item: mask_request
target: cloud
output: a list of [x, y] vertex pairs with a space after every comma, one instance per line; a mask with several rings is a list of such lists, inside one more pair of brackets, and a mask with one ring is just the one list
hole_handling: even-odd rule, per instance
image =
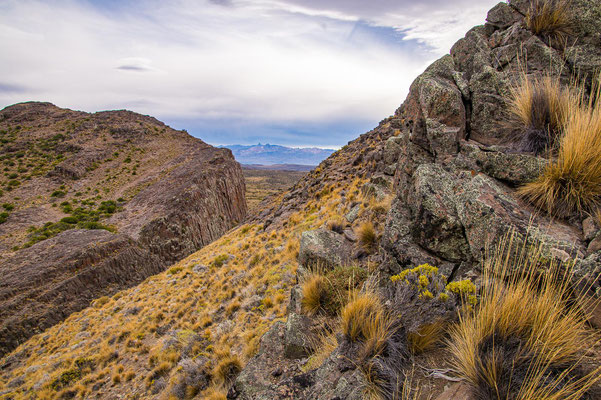
[[23, 93], [28, 91], [29, 90], [25, 87], [20, 85], [11, 84], [0, 82], [0, 93]]
[[405, 35], [405, 40], [415, 39], [424, 44], [433, 47], [439, 52], [446, 53], [454, 42], [473, 26], [484, 22], [485, 11], [497, 4], [499, 0], [456, 0], [452, 1], [444, 0], [373, 0], [369, 1], [359, 0], [273, 0], [279, 3], [291, 5], [298, 12], [305, 12], [311, 15], [329, 15], [350, 20], [364, 20], [374, 25], [392, 27]]
[[129, 71], [142, 72], [146, 72], [156, 70], [150, 65], [152, 61], [142, 58], [125, 58], [119, 62], [120, 65], [116, 67], [118, 70]]
[[[452, 27], [482, 22], [488, 5], [470, 6], [467, 0], [409, 2], [405, 1], [267, 0], [141, 0], [137, 1], [7, 0], [0, 4], [0, 53], [4, 55], [0, 70], [4, 85], [22, 90], [0, 90], [0, 107], [21, 101], [34, 100], [50, 101], [60, 106], [89, 111], [124, 108], [154, 116], [204, 137], [213, 135], [210, 141], [225, 143], [226, 130], [210, 130], [211, 123], [231, 121], [233, 130], [253, 129], [267, 134], [277, 132], [291, 144], [320, 144], [332, 126], [345, 126], [349, 133], [335, 132], [336, 140], [342, 144], [358, 133], [352, 128], [372, 125], [393, 111], [402, 101], [412, 80], [433, 60], [449, 50], [442, 45], [460, 37], [465, 32], [441, 31], [440, 26]], [[451, 5], [462, 11], [462, 20], [458, 18]], [[342, 124], [351, 116], [354, 125]]]

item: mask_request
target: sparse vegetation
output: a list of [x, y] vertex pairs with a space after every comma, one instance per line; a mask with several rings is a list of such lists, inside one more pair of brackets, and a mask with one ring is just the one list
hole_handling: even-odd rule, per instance
[[[69, 202], [64, 202], [60, 205], [63, 211], [71, 214], [70, 216], [62, 218], [59, 222], [48, 222], [41, 227], [29, 230], [28, 241], [22, 246], [25, 248], [29, 247], [36, 243], [57, 235], [62, 232], [67, 230], [76, 228], [85, 229], [101, 229], [114, 231], [114, 228], [101, 223], [100, 220], [109, 216], [118, 211], [118, 207], [114, 201], [103, 201], [99, 207], [95, 210], [89, 207], [79, 207], [74, 210]], [[87, 204], [93, 205], [93, 202], [87, 203], [82, 202], [82, 205]]]

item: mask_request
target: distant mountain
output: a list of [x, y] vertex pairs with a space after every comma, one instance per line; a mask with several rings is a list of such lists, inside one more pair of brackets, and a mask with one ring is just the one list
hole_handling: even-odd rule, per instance
[[263, 165], [286, 164], [294, 164], [315, 166], [328, 157], [336, 150], [332, 149], [310, 148], [294, 148], [277, 145], [265, 144], [260, 143], [256, 145], [230, 145], [220, 146], [231, 150], [239, 163], [244, 164], [258, 164]]
[[267, 165], [257, 164], [242, 164], [242, 168], [245, 170], [257, 170], [280, 171], [285, 171], [306, 172], [310, 171], [316, 167], [312, 165], [292, 164], [271, 164]]

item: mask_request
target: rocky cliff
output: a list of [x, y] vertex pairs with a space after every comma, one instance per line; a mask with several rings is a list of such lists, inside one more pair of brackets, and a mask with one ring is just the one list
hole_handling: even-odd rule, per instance
[[240, 168], [228, 150], [214, 148], [180, 131], [175, 131], [153, 118], [126, 111], [114, 111], [91, 114], [62, 109], [46, 103], [22, 103], [0, 110], [1, 156], [5, 169], [1, 201], [4, 205], [5, 218], [0, 227], [1, 274], [0, 295], [0, 354], [4, 354], [32, 335], [51, 326], [90, 304], [92, 300], [134, 285], [214, 240], [244, 218], [246, 211], [244, 182]]

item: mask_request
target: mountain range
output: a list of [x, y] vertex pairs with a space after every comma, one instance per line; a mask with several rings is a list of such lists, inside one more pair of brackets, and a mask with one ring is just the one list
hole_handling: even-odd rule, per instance
[[255, 145], [241, 145], [237, 144], [220, 146], [231, 150], [236, 160], [242, 164], [255, 164], [264, 165], [287, 164], [293, 164], [315, 166], [335, 152], [335, 149], [309, 148], [293, 148], [279, 145], [265, 144], [260, 143]]

